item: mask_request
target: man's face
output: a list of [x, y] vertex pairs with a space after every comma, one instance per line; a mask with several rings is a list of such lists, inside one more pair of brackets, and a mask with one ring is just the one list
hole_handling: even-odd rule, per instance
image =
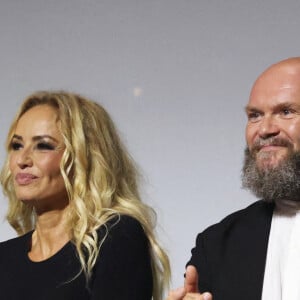
[[246, 140], [250, 153], [255, 161], [257, 169], [264, 171], [276, 168], [280, 162], [287, 158], [292, 154], [300, 151], [300, 63], [298, 60], [297, 64], [289, 63], [275, 65], [262, 74], [255, 83], [251, 92], [249, 102], [246, 108], [248, 119], [246, 130]]

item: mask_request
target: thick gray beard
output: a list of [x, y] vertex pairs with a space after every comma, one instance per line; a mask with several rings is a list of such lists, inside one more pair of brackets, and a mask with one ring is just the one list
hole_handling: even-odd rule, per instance
[[269, 202], [275, 202], [279, 204], [282, 202], [291, 201], [300, 203], [300, 152], [292, 152], [275, 167], [267, 169], [260, 169], [257, 167], [254, 155], [246, 148], [245, 153], [242, 180], [242, 187], [249, 190], [259, 198], [261, 198]]

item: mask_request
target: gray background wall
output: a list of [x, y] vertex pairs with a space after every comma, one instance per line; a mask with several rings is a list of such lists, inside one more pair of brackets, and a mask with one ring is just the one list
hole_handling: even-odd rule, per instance
[[[296, 0], [264, 0], [184, 0], [135, 0], [84, 0], [1, 0], [0, 5], [0, 85], [1, 97], [0, 124], [1, 164], [4, 157], [4, 141], [11, 119], [24, 97], [35, 90], [48, 89], [65, 89], [83, 94], [103, 104], [112, 115], [130, 151], [140, 166], [145, 178], [143, 193], [145, 201], [156, 209], [158, 217], [158, 232], [160, 240], [170, 255], [173, 271], [172, 287], [182, 285], [184, 267], [195, 241], [196, 234], [210, 224], [218, 221], [227, 214], [251, 203], [255, 199], [240, 187], [240, 172], [243, 158], [245, 117], [243, 110], [252, 84], [257, 75], [268, 65], [283, 58], [299, 55], [300, 2]], [[6, 208], [6, 198], [0, 196], [0, 241], [16, 235], [4, 220]]]

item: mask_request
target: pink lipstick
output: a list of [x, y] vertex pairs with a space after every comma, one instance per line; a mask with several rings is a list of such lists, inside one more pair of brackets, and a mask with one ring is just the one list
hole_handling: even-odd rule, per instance
[[15, 177], [15, 182], [16, 180], [17, 184], [22, 185], [27, 185], [33, 182], [37, 177], [38, 176], [35, 176], [29, 173], [18, 173]]

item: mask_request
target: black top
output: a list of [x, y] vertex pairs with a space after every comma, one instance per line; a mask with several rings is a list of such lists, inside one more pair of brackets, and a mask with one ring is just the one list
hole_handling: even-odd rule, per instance
[[202, 292], [208, 291], [212, 293], [214, 300], [261, 300], [268, 241], [274, 205], [263, 201], [258, 201], [244, 209], [230, 215], [217, 224], [213, 225], [197, 236], [196, 247], [192, 249], [192, 256], [188, 264], [194, 265], [197, 268], [199, 276], [199, 290]]
[[[123, 216], [116, 225], [116, 219], [107, 223], [109, 233], [100, 249], [100, 253], [93, 271], [92, 277], [87, 285], [83, 272], [78, 276], [80, 265], [74, 245], [69, 242], [53, 256], [41, 262], [34, 262], [29, 259], [28, 254], [30, 247], [32, 231], [20, 237], [0, 243], [0, 294], [2, 300], [55, 300], [125, 300], [150, 300], [152, 296], [152, 275], [148, 241], [139, 222], [129, 216]], [[102, 226], [98, 231], [99, 239], [106, 233]]]

